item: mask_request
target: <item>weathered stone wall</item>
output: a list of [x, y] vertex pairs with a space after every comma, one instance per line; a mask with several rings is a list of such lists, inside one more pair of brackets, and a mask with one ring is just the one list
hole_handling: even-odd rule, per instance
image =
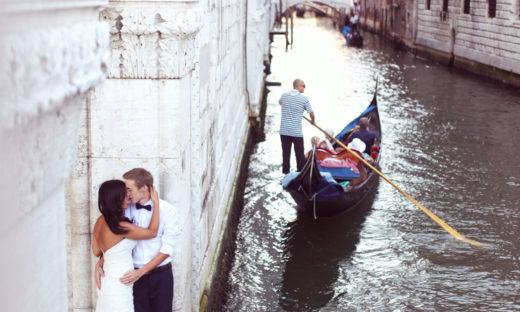
[[92, 311], [95, 306], [96, 296], [92, 270], [96, 261], [91, 252], [91, 229], [98, 216], [97, 195], [99, 184], [108, 179], [121, 178], [124, 172], [134, 167], [143, 167], [152, 171], [161, 196], [177, 208], [181, 228], [176, 251], [173, 258], [175, 282], [174, 311], [198, 311], [200, 297], [208, 281], [228, 211], [228, 203], [248, 129], [248, 117], [257, 113], [253, 106], [261, 96], [264, 76], [263, 64], [268, 48], [268, 35], [273, 19], [271, 1], [210, 0], [126, 1], [96, 1], [86, 0], [64, 1], [11, 0], [3, 2], [0, 11], [0, 101], [0, 136], [3, 147], [0, 157], [2, 171], [1, 194], [4, 199], [0, 241], [7, 254], [0, 260], [2, 270], [1, 299], [3, 311]]
[[377, 6], [382, 13], [382, 25], [378, 27], [369, 14], [365, 17], [363, 10], [361, 23], [369, 28], [377, 30], [404, 44], [415, 51], [446, 63], [450, 63], [476, 73], [514, 84], [520, 84], [520, 11], [518, 1], [508, 0], [497, 0], [496, 17], [488, 17], [489, 0], [471, 0], [469, 14], [464, 13], [463, 9], [464, 1], [448, 1], [447, 11], [443, 13], [443, 0], [431, 0], [429, 10], [427, 6], [427, 0], [412, 1], [408, 0], [388, 0], [380, 2], [376, 0], [362, 1], [369, 10]]
[[[67, 311], [67, 296], [72, 294], [67, 287], [67, 273], [74, 269], [67, 265], [67, 246], [76, 245], [76, 240], [67, 240], [67, 231], [80, 235], [89, 228], [79, 223], [67, 224], [70, 219], [66, 206], [75, 215], [77, 206], [71, 207], [65, 200], [65, 181], [70, 174], [75, 160], [81, 109], [85, 106], [87, 92], [104, 79], [109, 58], [108, 49], [109, 39], [106, 25], [98, 21], [99, 10], [107, 1], [42, 1], [18, 0], [14, 1], [3, 1], [0, 10], [0, 140], [2, 147], [0, 154], [0, 163], [2, 175], [0, 194], [3, 199], [0, 233], [0, 242], [3, 250], [0, 264], [2, 279], [0, 293], [0, 300], [3, 311]], [[82, 245], [76, 248], [83, 252], [83, 257], [89, 257]]]
[[269, 52], [269, 41], [265, 41], [265, 34], [268, 34], [274, 22], [275, 13], [274, 6], [266, 5], [267, 0], [248, 0], [247, 19], [247, 35], [246, 39], [247, 53], [247, 88], [249, 92], [250, 114], [256, 117], [259, 113], [259, 108], [261, 100], [263, 88], [263, 84], [259, 83], [259, 73], [263, 79], [264, 61], [270, 61], [266, 59]]
[[487, 1], [476, 1], [472, 2], [471, 15], [459, 13], [456, 20], [454, 31], [454, 54], [459, 57], [464, 58], [495, 67], [518, 74], [520, 74], [520, 22], [518, 10], [518, 1], [508, 0], [510, 1], [498, 1], [497, 6], [496, 18], [487, 18]]
[[[73, 175], [68, 183], [67, 198], [76, 207], [70, 219], [72, 225], [69, 264], [71, 268], [69, 279], [71, 309], [89, 311], [95, 307], [96, 298], [91, 269], [97, 260], [90, 254], [91, 229], [99, 214], [97, 207], [97, 191], [101, 183], [108, 179], [121, 179], [124, 172], [134, 167], [144, 167], [152, 172], [162, 198], [172, 203], [178, 210], [181, 232], [173, 259], [175, 283], [174, 311], [197, 311], [201, 295], [210, 277], [211, 267], [228, 212], [228, 202], [248, 128], [248, 117], [255, 113], [248, 105], [248, 94], [261, 92], [263, 81], [263, 60], [267, 52], [272, 8], [269, 1], [249, 2], [257, 5], [248, 10], [243, 1], [172, 1], [159, 2], [139, 1], [113, 1], [101, 12], [100, 19], [110, 24], [110, 46], [111, 54], [108, 79], [90, 94], [81, 116], [79, 153]], [[245, 39], [246, 13], [258, 17], [247, 31], [254, 39], [248, 39], [256, 49], [249, 50]], [[79, 223], [82, 231], [73, 232]]]
[[381, 32], [383, 32], [383, 29], [386, 25], [387, 29], [391, 22], [388, 18], [389, 14], [387, 13], [391, 8], [390, 4], [390, 0], [364, 0], [360, 2], [360, 24], [371, 29]]
[[444, 18], [442, 11], [442, 1], [432, 1], [430, 11], [425, 8], [425, 1], [421, 1], [418, 6], [418, 30], [416, 44], [436, 50], [455, 57], [494, 67], [509, 72], [520, 74], [520, 22], [517, 5], [513, 0], [497, 1], [496, 18], [488, 17], [488, 1], [474, 0], [470, 4], [470, 14], [463, 13], [462, 2], [450, 2]]
[[[194, 216], [194, 247], [192, 293], [194, 310], [198, 310], [198, 302], [210, 273], [223, 223], [228, 213], [226, 209], [241, 153], [248, 125], [248, 116], [249, 112], [246, 91], [246, 78], [244, 38], [246, 8], [242, 0], [231, 0], [222, 2], [216, 1], [203, 6], [205, 24], [201, 32], [200, 49], [201, 53], [200, 82], [200, 123], [199, 127], [200, 139], [193, 142], [198, 145], [200, 156], [200, 173], [193, 177], [193, 187], [197, 195], [192, 205], [200, 206], [198, 214]], [[264, 41], [269, 37], [264, 33]]]

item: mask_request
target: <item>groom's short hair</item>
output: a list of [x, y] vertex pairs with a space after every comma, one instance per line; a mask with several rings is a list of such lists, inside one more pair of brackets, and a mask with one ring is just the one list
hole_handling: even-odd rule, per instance
[[153, 177], [150, 172], [142, 168], [135, 168], [131, 170], [122, 175], [124, 179], [129, 179], [135, 181], [137, 187], [140, 188], [146, 184], [149, 188], [153, 186]]

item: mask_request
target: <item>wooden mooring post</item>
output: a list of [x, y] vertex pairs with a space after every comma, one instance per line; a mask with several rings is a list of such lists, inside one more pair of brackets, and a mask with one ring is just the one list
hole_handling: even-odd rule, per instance
[[[280, 0], [278, 6], [276, 7], [275, 28], [269, 32], [269, 36], [270, 42], [273, 42], [274, 35], [284, 35], [286, 43], [286, 51], [288, 51], [289, 43], [292, 47], [293, 39], [293, 18], [292, 9], [288, 9], [283, 13], [281, 0]], [[291, 37], [289, 41], [289, 17], [290, 21]], [[286, 24], [285, 25], [285, 29], [282, 31], [282, 23]], [[282, 16], [286, 20], [282, 21]], [[273, 30], [277, 28], [279, 30]]]

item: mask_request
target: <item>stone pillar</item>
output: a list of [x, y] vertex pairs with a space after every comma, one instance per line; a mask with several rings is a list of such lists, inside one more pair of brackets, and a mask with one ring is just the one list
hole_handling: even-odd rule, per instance
[[[0, 265], [2, 280], [0, 292], [0, 302], [4, 311], [67, 311], [67, 251], [66, 231], [67, 216], [65, 196], [65, 182], [70, 174], [76, 155], [80, 112], [85, 105], [87, 92], [104, 79], [108, 58], [108, 27], [98, 21], [98, 11], [105, 1], [89, 1], [79, 0], [72, 2], [52, 1], [8, 0], [3, 2], [0, 11], [0, 101], [0, 139], [2, 146], [0, 153], [0, 163], [2, 175], [0, 194], [3, 199], [0, 227], [0, 244], [3, 250]], [[71, 230], [75, 232], [77, 225], [72, 223]]]
[[[202, 23], [201, 13], [198, 1], [112, 1], [101, 14], [101, 19], [109, 23], [111, 56], [108, 78], [103, 85], [97, 87], [90, 98], [87, 115], [89, 119], [88, 136], [88, 172], [91, 229], [99, 214], [96, 203], [99, 185], [107, 179], [122, 179], [122, 174], [131, 168], [142, 167], [150, 171], [153, 175], [161, 197], [174, 205], [177, 209], [181, 230], [173, 258], [175, 285], [174, 311], [190, 311], [192, 307], [191, 285], [192, 281], [192, 199], [192, 158], [193, 118], [199, 121], [199, 116], [192, 113], [196, 110], [198, 78], [195, 74], [198, 66], [198, 46], [197, 35]], [[94, 307], [96, 298], [95, 294], [92, 298]]]
[[263, 83], [265, 78], [264, 69], [264, 60], [268, 57], [269, 49], [269, 41], [265, 39], [272, 27], [273, 23], [271, 10], [271, 6], [266, 6], [264, 2], [256, 0], [254, 1], [248, 1], [247, 13], [247, 32], [246, 36], [247, 54], [247, 62], [246, 66], [247, 72], [247, 89], [249, 97], [250, 116], [258, 117], [264, 87]]
[[67, 182], [66, 195], [66, 201], [68, 216], [67, 224], [68, 226], [67, 236], [68, 240], [68, 277], [69, 301], [69, 311], [91, 311], [93, 304], [92, 290], [96, 287], [93, 282], [93, 270], [90, 269], [96, 264], [91, 262], [91, 234], [90, 227], [91, 219], [89, 190], [90, 182], [88, 174], [89, 166], [89, 140], [88, 136], [89, 128], [88, 111], [89, 103], [92, 99], [92, 92], [83, 104], [80, 114], [77, 153], [77, 158], [72, 173]]

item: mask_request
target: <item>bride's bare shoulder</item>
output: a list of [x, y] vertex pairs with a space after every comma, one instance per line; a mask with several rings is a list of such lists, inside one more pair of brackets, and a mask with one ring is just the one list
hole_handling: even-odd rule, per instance
[[93, 232], [96, 233], [98, 233], [105, 225], [106, 227], [106, 222], [103, 216], [101, 215], [97, 220], [94, 226]]

